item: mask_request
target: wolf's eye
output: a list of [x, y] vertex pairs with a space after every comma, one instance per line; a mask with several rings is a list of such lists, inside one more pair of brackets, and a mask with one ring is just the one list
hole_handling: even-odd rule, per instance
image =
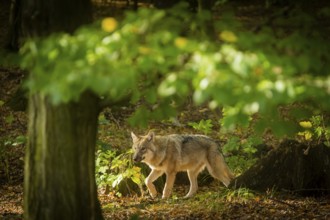
[[145, 152], [146, 150], [145, 146], [144, 148], [143, 146], [141, 149], [142, 152]]

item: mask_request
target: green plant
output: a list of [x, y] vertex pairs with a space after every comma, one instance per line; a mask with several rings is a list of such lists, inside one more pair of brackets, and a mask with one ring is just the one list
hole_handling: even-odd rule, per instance
[[226, 144], [223, 147], [223, 152], [226, 153], [241, 152], [249, 156], [250, 156], [257, 152], [256, 145], [260, 144], [262, 143], [262, 139], [260, 137], [251, 135], [247, 138], [241, 139], [239, 137], [235, 136], [230, 137]]
[[203, 132], [205, 135], [209, 134], [212, 130], [213, 125], [211, 120], [209, 119], [206, 120], [202, 119], [201, 121], [197, 123], [198, 122], [190, 122], [187, 124], [195, 129], [195, 130]]
[[227, 162], [232, 169], [233, 169], [236, 174], [238, 174], [242, 173], [250, 167], [255, 163], [257, 159], [254, 155], [257, 151], [256, 146], [262, 142], [261, 138], [260, 138], [256, 136], [251, 136], [247, 138], [242, 140], [238, 137], [237, 136], [233, 136], [228, 139], [227, 143], [223, 146], [223, 153], [232, 155], [226, 158]]
[[211, 197], [213, 201], [214, 200], [218, 201], [218, 199], [224, 200], [230, 202], [242, 202], [244, 203], [249, 201], [250, 200], [255, 198], [256, 197], [254, 192], [252, 190], [245, 188], [229, 189], [231, 188], [222, 188], [222, 189], [215, 193], [213, 192], [208, 192], [204, 194], [203, 195], [202, 193], [195, 196], [200, 200], [202, 201], [206, 200], [204, 199], [209, 200]]
[[11, 141], [7, 143], [10, 144], [12, 144], [10, 145], [15, 146], [21, 145], [27, 143], [27, 137], [23, 135], [18, 135], [20, 136], [14, 137], [16, 138]]
[[5, 117], [5, 122], [9, 125], [11, 125], [14, 121], [15, 119], [13, 114], [11, 112], [9, 115]]
[[21, 135], [14, 138], [10, 137], [1, 138], [0, 141], [0, 169], [2, 169], [5, 174], [7, 181], [10, 181], [10, 169], [9, 160], [11, 153], [10, 151], [12, 147], [13, 147], [24, 144], [27, 142], [27, 138], [25, 136]]
[[225, 192], [221, 192], [222, 197], [226, 200], [230, 202], [234, 201], [247, 202], [247, 201], [255, 198], [255, 194], [249, 189], [245, 188], [239, 188], [237, 189], [227, 189], [223, 191]]
[[225, 195], [225, 199], [228, 201], [238, 200], [240, 201], [247, 202], [249, 200], [253, 199], [255, 196], [253, 192], [249, 189], [245, 188], [239, 188], [237, 189], [228, 191]]
[[109, 125], [110, 123], [108, 119], [107, 120], [104, 114], [105, 113], [103, 113], [99, 115], [98, 120], [99, 125]]
[[143, 193], [142, 185], [145, 177], [141, 172], [141, 168], [133, 165], [131, 158], [132, 154], [132, 150], [129, 150], [126, 152], [118, 154], [116, 151], [110, 150], [98, 150], [96, 157], [96, 182], [99, 187], [103, 186], [107, 187], [108, 186], [115, 190], [117, 195], [120, 196], [121, 194], [119, 190], [119, 185], [123, 182], [129, 179], [133, 181], [139, 188], [142, 195]]
[[231, 155], [233, 156], [226, 157], [226, 161], [229, 167], [232, 169], [236, 176], [240, 175], [241, 174], [253, 165], [257, 160], [257, 158], [248, 157], [240, 155]]
[[9, 145], [8, 145], [6, 140], [2, 139], [0, 139], [0, 167], [3, 171], [5, 174], [6, 179], [8, 180], [10, 179], [9, 170], [9, 164], [8, 157]]
[[322, 140], [326, 146], [330, 147], [330, 127], [326, 126], [326, 124], [323, 116], [321, 115], [315, 115], [310, 118], [310, 120], [302, 121], [299, 122], [299, 124], [304, 130], [300, 132], [298, 132], [298, 136], [302, 137], [304, 140], [309, 142], [313, 140], [314, 138], [319, 144]]

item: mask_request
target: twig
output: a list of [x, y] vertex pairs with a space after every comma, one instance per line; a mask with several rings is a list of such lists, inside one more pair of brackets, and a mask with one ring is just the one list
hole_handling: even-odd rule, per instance
[[116, 123], [114, 124], [116, 124], [118, 129], [122, 128], [121, 127], [119, 122], [113, 115], [111, 110], [109, 113], [109, 117], [110, 116], [112, 121]]
[[299, 209], [300, 207], [293, 205], [283, 201], [276, 199], [272, 198], [268, 198], [271, 200], [275, 202], [289, 206], [291, 209]]
[[312, 189], [304, 189], [290, 190], [284, 190], [282, 191], [294, 193], [299, 192], [306, 192], [311, 191], [326, 192], [330, 192], [330, 189], [323, 189], [316, 188]]

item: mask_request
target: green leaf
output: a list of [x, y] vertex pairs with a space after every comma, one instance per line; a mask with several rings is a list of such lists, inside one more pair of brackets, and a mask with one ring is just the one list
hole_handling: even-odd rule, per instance
[[6, 123], [8, 124], [12, 124], [15, 119], [13, 114], [11, 114], [5, 118]]
[[99, 168], [99, 172], [106, 173], [106, 171], [110, 168], [108, 166], [104, 166]]
[[114, 188], [120, 184], [123, 179], [124, 179], [123, 174], [118, 174], [120, 175], [117, 175], [116, 179], [113, 181], [112, 186]]
[[277, 137], [293, 137], [297, 132], [298, 131], [297, 126], [294, 122], [287, 121], [275, 120], [277, 121], [273, 121], [271, 126], [274, 133]]
[[141, 185], [142, 183], [141, 179], [141, 175], [139, 173], [135, 173], [131, 176], [131, 180], [138, 185]]
[[148, 123], [149, 117], [151, 114], [151, 113], [146, 107], [142, 106], [139, 108], [138, 108], [128, 120], [129, 124], [131, 124], [133, 126], [147, 127]]
[[239, 150], [240, 145], [239, 144], [240, 139], [237, 137], [231, 137], [223, 147], [223, 152], [226, 153]]
[[151, 88], [150, 90], [147, 90], [145, 97], [147, 102], [151, 104], [156, 103], [157, 99], [158, 98], [157, 93], [155, 89]]

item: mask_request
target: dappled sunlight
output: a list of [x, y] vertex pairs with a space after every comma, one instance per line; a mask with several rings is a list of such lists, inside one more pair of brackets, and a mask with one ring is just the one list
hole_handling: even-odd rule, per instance
[[[145, 97], [145, 93], [154, 93], [154, 98], [147, 100], [152, 104], [164, 99], [163, 105], [153, 105], [165, 109], [170, 99], [179, 103], [192, 91], [194, 101], [198, 104], [209, 102], [213, 106], [223, 106], [229, 109], [236, 109], [229, 115], [232, 119], [225, 120], [224, 126], [230, 126], [238, 120], [245, 124], [245, 117], [257, 113], [262, 114], [267, 112], [275, 106], [289, 103], [297, 99], [307, 99], [313, 96], [313, 92], [325, 90], [329, 87], [325, 79], [321, 87], [319, 78], [315, 80], [319, 83], [311, 83], [315, 79], [297, 81], [293, 76], [305, 73], [306, 69], [313, 67], [304, 62], [292, 64], [291, 59], [295, 52], [303, 50], [303, 45], [299, 45], [300, 42], [309, 43], [305, 41], [297, 41], [297, 45], [292, 49], [291, 41], [297, 39], [297, 35], [290, 35], [281, 42], [279, 50], [262, 49], [257, 46], [262, 43], [270, 46], [280, 40], [271, 38], [268, 30], [259, 34], [255, 42], [246, 40], [251, 33], [241, 31], [237, 33], [235, 29], [221, 28], [224, 24], [220, 21], [216, 21], [219, 41], [211, 41], [204, 35], [196, 35], [197, 30], [189, 31], [183, 38], [181, 34], [183, 26], [179, 25], [181, 19], [189, 19], [189, 17], [181, 17], [173, 9], [174, 17], [170, 17], [163, 11], [141, 9], [136, 13], [128, 13], [122, 21], [118, 21], [110, 16], [88, 27], [81, 28], [73, 35], [56, 35], [38, 42], [29, 42], [22, 50], [23, 59], [22, 67], [29, 69], [37, 76], [29, 79], [27, 85], [34, 91], [42, 90], [46, 94], [53, 98], [54, 103], [67, 102], [75, 100], [86, 90], [90, 90], [99, 96], [119, 100], [132, 95], [135, 100]], [[145, 110], [133, 115], [131, 122], [137, 123], [139, 117], [144, 119], [153, 117]], [[50, 61], [56, 60], [56, 64], [49, 62], [42, 62], [46, 59]], [[45, 69], [51, 77], [44, 77]], [[281, 55], [287, 47], [288, 53]], [[147, 87], [151, 83], [155, 83], [154, 87]], [[190, 21], [197, 25], [199, 21]], [[229, 22], [235, 22], [226, 17]], [[141, 117], [143, 113], [149, 115]], [[162, 21], [166, 18], [167, 22]]]
[[[98, 4], [92, 7], [89, 0], [60, 1], [56, 7], [50, 7], [51, 1], [40, 4], [35, 0], [5, 2], [6, 8], [1, 7], [1, 28], [0, 43], [6, 42], [6, 49], [0, 52], [0, 219], [21, 219], [24, 213], [26, 219], [45, 218], [102, 219], [102, 211], [105, 219], [284, 219], [325, 219], [329, 217], [330, 123], [330, 55], [329, 32], [330, 4], [325, 1], [316, 2], [254, 1], [183, 1], [174, 6], [174, 1], [124, 1], [97, 0]], [[149, 162], [149, 167], [139, 162]], [[164, 170], [167, 176], [160, 176]]]
[[[221, 219], [234, 219], [243, 218], [248, 216], [252, 218], [259, 219], [268, 218], [270, 215], [273, 218], [295, 218], [299, 216], [299, 218], [318, 218], [318, 216], [326, 216], [329, 208], [325, 199], [321, 204], [315, 199], [311, 198], [306, 201], [303, 199], [290, 196], [283, 197], [283, 196], [272, 194], [265, 195], [250, 191], [246, 189], [232, 190], [228, 190], [215, 186], [210, 187], [201, 187], [199, 193], [194, 197], [190, 199], [183, 199], [176, 196], [183, 195], [184, 187], [177, 188], [173, 197], [167, 200], [153, 199], [146, 197], [123, 197], [119, 198], [112, 195], [100, 195], [100, 199], [103, 207], [103, 212], [106, 219], [127, 219], [131, 218], [152, 219], [194, 219], [198, 218], [207, 219], [214, 219], [215, 217]], [[317, 213], [314, 212], [317, 205]]]

